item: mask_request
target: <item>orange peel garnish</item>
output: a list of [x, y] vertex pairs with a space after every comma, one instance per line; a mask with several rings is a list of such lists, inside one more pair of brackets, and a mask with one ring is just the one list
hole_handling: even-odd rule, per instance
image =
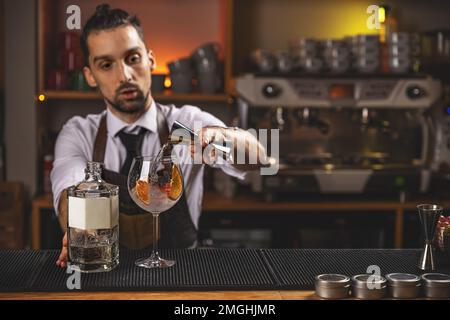
[[138, 180], [136, 183], [136, 194], [139, 200], [148, 205], [150, 203], [149, 188], [149, 183], [146, 181], [142, 180]]
[[170, 183], [170, 187], [169, 191], [168, 196], [171, 200], [175, 200], [179, 198], [183, 190], [182, 177], [180, 172], [178, 166], [174, 165], [172, 167], [172, 175]]

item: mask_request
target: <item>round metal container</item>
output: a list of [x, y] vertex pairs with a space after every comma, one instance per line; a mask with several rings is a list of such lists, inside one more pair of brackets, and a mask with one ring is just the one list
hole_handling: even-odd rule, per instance
[[338, 73], [342, 73], [347, 71], [349, 67], [349, 63], [348, 59], [339, 59], [329, 58], [331, 59], [327, 59], [326, 62], [329, 68], [332, 72]]
[[370, 274], [363, 274], [352, 277], [352, 292], [353, 296], [359, 299], [380, 299], [384, 297], [386, 293], [387, 283], [386, 279], [383, 277]]
[[365, 55], [367, 56], [357, 58], [354, 63], [354, 66], [358, 72], [364, 73], [368, 73], [375, 72], [379, 67], [379, 61], [378, 57], [374, 56], [369, 56]]
[[407, 299], [411, 299], [416, 298], [419, 296], [421, 284], [420, 277], [416, 275], [412, 274], [402, 273], [393, 273], [385, 275], [389, 285], [389, 292], [393, 298]]
[[356, 45], [375, 46], [379, 46], [380, 42], [379, 37], [378, 35], [368, 35], [360, 34], [362, 35], [358, 35], [352, 36], [347, 38], [347, 43], [352, 45]]
[[392, 43], [399, 44], [408, 44], [410, 40], [409, 37], [410, 37], [409, 33], [405, 32], [393, 32], [388, 35], [387, 36], [387, 42], [390, 44], [394, 44]]
[[377, 46], [371, 46], [362, 45], [358, 46], [355, 46], [351, 47], [351, 53], [356, 57], [366, 57], [364, 56], [378, 57], [380, 52], [380, 48]]
[[429, 298], [450, 298], [450, 275], [443, 274], [437, 273], [428, 273], [422, 275], [422, 282], [424, 289], [425, 296]]
[[317, 58], [307, 58], [299, 61], [300, 66], [306, 71], [308, 72], [315, 73], [319, 72], [322, 67], [322, 60], [321, 60]]
[[315, 286], [316, 294], [320, 297], [328, 299], [340, 299], [349, 297], [349, 292], [351, 281], [351, 279], [347, 276], [339, 274], [322, 274], [315, 277]]
[[393, 44], [389, 46], [389, 54], [391, 57], [394, 56], [401, 56], [407, 58], [408, 58], [411, 52], [410, 47], [409, 45], [401, 45]]
[[389, 58], [389, 65], [390, 71], [395, 72], [399, 72], [399, 73], [403, 72], [407, 72], [410, 68], [411, 66], [411, 62], [408, 56], [392, 56], [390, 57]]

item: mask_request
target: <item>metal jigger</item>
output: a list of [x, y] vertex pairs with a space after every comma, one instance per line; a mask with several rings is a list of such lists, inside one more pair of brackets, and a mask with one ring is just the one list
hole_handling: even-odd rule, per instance
[[[175, 144], [180, 143], [186, 142], [190, 143], [191, 139], [197, 139], [198, 135], [192, 130], [183, 124], [178, 121], [174, 121], [169, 138], [171, 142]], [[222, 141], [225, 145], [219, 142], [214, 141], [209, 144], [216, 149], [221, 154], [224, 159], [230, 159], [232, 150], [231, 145], [231, 141], [226, 140]]]
[[430, 204], [422, 204], [417, 206], [418, 211], [421, 224], [422, 225], [425, 243], [418, 267], [422, 270], [432, 271], [436, 270], [436, 264], [434, 258], [433, 245], [432, 243], [434, 236], [438, 220], [443, 211], [443, 207], [438, 205]]

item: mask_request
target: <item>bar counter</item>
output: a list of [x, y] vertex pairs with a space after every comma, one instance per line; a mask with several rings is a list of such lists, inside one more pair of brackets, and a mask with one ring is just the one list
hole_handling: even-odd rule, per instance
[[[105, 273], [79, 274], [78, 282], [74, 281], [75, 274], [56, 267], [55, 262], [59, 252], [55, 250], [8, 250], [0, 251], [0, 299], [159, 299], [184, 300], [199, 299], [225, 300], [254, 299], [261, 300], [306, 299], [320, 299], [314, 293], [314, 280], [316, 275], [326, 273], [338, 273], [350, 276], [367, 272], [369, 266], [378, 266], [382, 275], [396, 272], [420, 274], [417, 265], [421, 251], [416, 249], [205, 249], [183, 250], [161, 250], [162, 257], [177, 260], [176, 266], [166, 269], [145, 269], [134, 266], [134, 259], [149, 255], [150, 251], [133, 251], [122, 249], [120, 253], [120, 265], [113, 270]], [[437, 255], [438, 272], [450, 273], [450, 260], [448, 256]]]

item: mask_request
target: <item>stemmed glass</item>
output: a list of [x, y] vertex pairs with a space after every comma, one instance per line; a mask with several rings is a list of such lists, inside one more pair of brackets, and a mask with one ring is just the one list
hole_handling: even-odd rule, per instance
[[147, 268], [164, 268], [173, 266], [176, 261], [160, 258], [158, 250], [159, 228], [159, 214], [168, 210], [176, 204], [180, 198], [183, 191], [183, 182], [181, 172], [178, 164], [174, 162], [171, 156], [140, 156], [134, 158], [130, 170], [128, 177], [128, 190], [131, 197], [136, 204], [145, 211], [152, 213], [153, 217], [153, 250], [151, 256], [147, 258], [143, 258], [135, 261], [135, 265]]

